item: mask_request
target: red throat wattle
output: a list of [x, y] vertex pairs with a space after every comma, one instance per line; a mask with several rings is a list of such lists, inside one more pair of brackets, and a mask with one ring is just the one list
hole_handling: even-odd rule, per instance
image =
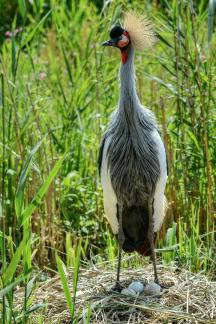
[[127, 50], [125, 49], [121, 51], [121, 56], [122, 64], [125, 64], [127, 60], [128, 57]]

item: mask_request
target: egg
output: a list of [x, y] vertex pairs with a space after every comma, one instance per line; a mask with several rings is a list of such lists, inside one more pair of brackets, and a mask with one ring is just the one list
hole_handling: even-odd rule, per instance
[[128, 287], [128, 289], [131, 289], [135, 291], [135, 292], [140, 294], [141, 293], [144, 291], [144, 287], [143, 283], [142, 283], [139, 281], [135, 281], [131, 283]]
[[154, 282], [151, 282], [145, 286], [144, 289], [144, 295], [148, 296], [159, 295], [161, 293], [162, 289], [158, 284]]
[[134, 296], [135, 298], [136, 294], [136, 293], [133, 289], [129, 288], [126, 288], [122, 290], [121, 293], [122, 294], [128, 296]]

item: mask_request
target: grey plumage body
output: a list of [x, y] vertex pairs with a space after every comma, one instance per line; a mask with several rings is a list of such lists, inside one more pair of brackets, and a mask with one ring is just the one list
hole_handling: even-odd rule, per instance
[[108, 141], [107, 154], [108, 165], [112, 186], [116, 195], [118, 204], [122, 210], [123, 228], [125, 236], [124, 250], [132, 250], [141, 248], [144, 241], [147, 236], [148, 226], [148, 206], [149, 200], [153, 198], [157, 182], [160, 176], [160, 165], [158, 155], [157, 146], [154, 140], [153, 132], [158, 132], [156, 122], [153, 114], [147, 109], [143, 108], [137, 95], [135, 84], [135, 79], [133, 63], [134, 51], [131, 46], [128, 50], [128, 59], [126, 63], [121, 65], [120, 72], [121, 87], [120, 98], [117, 110], [113, 114], [110, 124], [104, 136], [100, 150], [99, 159], [99, 169], [101, 168], [103, 149], [105, 142]]
[[[149, 197], [153, 195], [156, 183], [160, 173], [160, 169], [156, 146], [151, 135], [156, 128], [154, 121], [150, 112], [143, 108], [137, 103], [133, 102], [132, 96], [124, 102], [120, 102], [120, 106], [115, 114], [112, 122], [105, 136], [106, 138], [110, 138], [110, 142], [107, 153], [108, 157], [108, 167], [110, 170], [111, 181], [119, 202], [120, 203], [129, 207], [133, 205], [141, 205], [146, 203]], [[136, 111], [134, 111], [134, 105], [136, 104]]]

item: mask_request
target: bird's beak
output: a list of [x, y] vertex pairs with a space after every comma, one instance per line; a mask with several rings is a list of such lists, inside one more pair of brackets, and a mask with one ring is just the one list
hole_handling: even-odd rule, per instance
[[116, 46], [118, 42], [118, 39], [111, 39], [109, 40], [104, 42], [100, 45], [107, 46]]

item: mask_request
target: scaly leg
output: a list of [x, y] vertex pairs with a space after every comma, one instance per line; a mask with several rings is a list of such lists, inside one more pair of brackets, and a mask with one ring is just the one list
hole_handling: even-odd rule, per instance
[[148, 237], [150, 242], [151, 254], [153, 264], [154, 272], [154, 279], [155, 283], [159, 284], [158, 275], [157, 276], [156, 259], [154, 243], [154, 232], [153, 215], [153, 199], [150, 199], [148, 204], [149, 218], [149, 226]]
[[121, 261], [122, 249], [125, 238], [123, 230], [122, 210], [122, 206], [118, 206], [119, 224], [118, 240], [119, 246], [118, 256], [117, 273], [116, 283], [112, 290], [117, 291], [121, 291], [123, 288], [120, 283], [120, 277]]

